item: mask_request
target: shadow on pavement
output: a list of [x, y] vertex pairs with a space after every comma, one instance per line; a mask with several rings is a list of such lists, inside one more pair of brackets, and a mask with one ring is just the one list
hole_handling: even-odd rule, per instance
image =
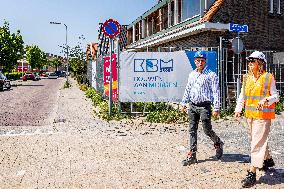
[[249, 163], [250, 161], [250, 157], [249, 155], [239, 154], [223, 154], [223, 155], [221, 159], [222, 162], [234, 162], [245, 163]]
[[214, 162], [212, 161], [217, 161], [217, 159], [215, 159], [212, 157], [213, 158], [210, 157], [209, 159], [199, 160], [198, 159], [197, 163], [201, 163], [210, 161]]
[[[223, 154], [222, 158], [219, 160], [223, 162], [233, 162], [246, 163], [250, 163], [250, 157], [249, 155], [237, 154]], [[198, 160], [198, 163], [200, 163], [208, 161], [219, 161], [215, 156], [212, 156], [208, 158], [203, 160]]]
[[276, 169], [272, 168], [270, 169], [265, 174], [265, 175], [260, 177], [258, 183], [263, 183], [269, 185], [275, 185], [284, 183], [284, 169]]

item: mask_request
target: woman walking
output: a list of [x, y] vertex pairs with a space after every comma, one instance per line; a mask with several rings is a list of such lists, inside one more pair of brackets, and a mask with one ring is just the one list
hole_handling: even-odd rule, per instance
[[256, 182], [256, 172], [257, 168], [266, 171], [270, 167], [274, 166], [274, 162], [269, 152], [268, 143], [268, 137], [270, 130], [271, 124], [271, 120], [275, 118], [275, 104], [279, 99], [278, 93], [276, 89], [274, 76], [264, 70], [264, 64], [267, 63], [265, 56], [262, 52], [255, 51], [247, 58], [248, 62], [249, 72], [244, 78], [242, 87], [241, 92], [237, 101], [235, 112], [235, 118], [239, 120], [240, 116], [243, 107], [244, 105], [245, 111], [245, 116], [247, 120], [251, 143], [251, 163], [250, 168], [246, 177], [242, 182], [242, 187], [247, 188], [254, 186]]

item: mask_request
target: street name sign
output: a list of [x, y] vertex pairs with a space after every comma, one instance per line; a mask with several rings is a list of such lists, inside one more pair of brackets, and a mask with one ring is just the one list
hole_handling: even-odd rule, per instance
[[229, 26], [229, 31], [238, 32], [248, 32], [248, 25], [243, 25], [234, 23], [230, 23]]

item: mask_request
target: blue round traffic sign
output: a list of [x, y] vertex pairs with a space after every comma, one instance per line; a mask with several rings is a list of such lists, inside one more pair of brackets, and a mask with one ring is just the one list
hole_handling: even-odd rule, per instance
[[117, 36], [120, 32], [120, 28], [121, 28], [119, 23], [116, 20], [110, 19], [106, 21], [103, 25], [103, 30], [104, 34], [110, 38], [113, 38]]

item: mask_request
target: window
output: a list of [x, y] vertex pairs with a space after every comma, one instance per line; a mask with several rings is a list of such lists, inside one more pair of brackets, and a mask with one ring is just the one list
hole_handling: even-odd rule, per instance
[[280, 14], [281, 14], [281, 0], [278, 0], [278, 5], [277, 9], [278, 9], [277, 13]]
[[207, 5], [206, 9], [208, 9], [212, 6], [215, 1], [216, 0], [207, 0]]
[[204, 0], [204, 4], [205, 2], [204, 7], [205, 10], [209, 10], [211, 6], [215, 3], [216, 0]]
[[182, 3], [182, 21], [183, 21], [189, 18], [193, 17], [197, 15], [200, 15], [200, 1], [194, 0], [183, 0]]
[[270, 10], [269, 8], [269, 13], [273, 13], [273, 0], [270, 0], [270, 6], [269, 4]]

